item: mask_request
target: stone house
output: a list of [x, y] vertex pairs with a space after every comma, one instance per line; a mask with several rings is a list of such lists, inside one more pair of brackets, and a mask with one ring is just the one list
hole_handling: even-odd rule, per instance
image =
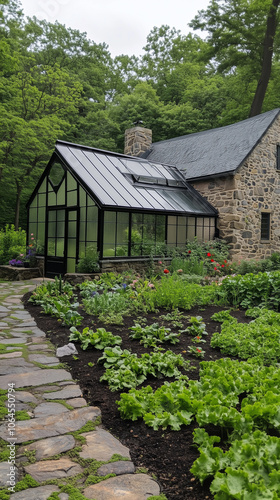
[[[246, 120], [227, 126], [154, 143], [150, 141], [152, 131], [138, 127], [126, 130], [125, 154], [139, 155], [149, 160], [174, 165], [183, 173], [184, 177], [219, 213], [218, 224], [219, 236], [230, 244], [232, 260], [236, 260], [252, 258], [259, 259], [267, 257], [276, 251], [280, 252], [280, 205], [279, 201], [280, 189], [280, 108], [278, 108]], [[146, 141], [141, 150], [141, 141], [144, 135]]]

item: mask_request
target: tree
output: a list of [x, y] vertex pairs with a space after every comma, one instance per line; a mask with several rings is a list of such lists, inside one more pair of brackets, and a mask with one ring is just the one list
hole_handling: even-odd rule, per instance
[[278, 28], [279, 21], [278, 10], [280, 0], [212, 0], [208, 8], [199, 12], [190, 25], [193, 29], [207, 30], [209, 34], [207, 39], [209, 46], [208, 57], [213, 59], [216, 63], [218, 71], [229, 73], [233, 71], [239, 66], [245, 66], [249, 68], [249, 75], [258, 75], [258, 82], [249, 115], [253, 116], [260, 113], [270, 77], [274, 53], [279, 46], [280, 39]]

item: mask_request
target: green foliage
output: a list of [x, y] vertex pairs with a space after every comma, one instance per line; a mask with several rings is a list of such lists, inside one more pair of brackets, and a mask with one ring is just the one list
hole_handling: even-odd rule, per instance
[[180, 330], [180, 333], [185, 333], [189, 334], [193, 336], [197, 336], [201, 337], [201, 335], [208, 335], [207, 331], [206, 330], [206, 326], [201, 316], [197, 316], [195, 317], [190, 317], [189, 322], [190, 322], [190, 326], [183, 330]]
[[229, 321], [227, 322], [234, 321], [233, 315], [232, 317], [229, 311], [227, 311], [223, 310], [213, 314], [211, 318], [212, 320], [223, 323], [225, 321]]
[[180, 334], [172, 333], [170, 329], [162, 326], [161, 327], [156, 323], [142, 327], [138, 322], [134, 326], [129, 328], [133, 332], [130, 336], [130, 338], [140, 340], [140, 343], [144, 345], [144, 347], [154, 347], [165, 342], [169, 342], [173, 344], [178, 343], [179, 341]]
[[225, 319], [221, 327], [221, 333], [214, 333], [211, 340], [211, 346], [220, 348], [222, 353], [233, 356], [237, 356], [242, 359], [247, 359], [251, 357], [257, 357], [261, 363], [274, 363], [280, 360], [280, 313], [273, 311], [264, 309], [258, 311], [258, 316], [248, 324], [238, 323], [236, 319], [232, 318], [229, 320]]
[[196, 284], [187, 283], [178, 276], [176, 275], [167, 275], [157, 282], [156, 282], [153, 291], [149, 288], [143, 290], [141, 294], [137, 296], [137, 300], [141, 303], [144, 303], [149, 311], [154, 311], [158, 308], [163, 308], [169, 310], [179, 308], [187, 310], [191, 309], [194, 305], [205, 305], [213, 302], [216, 292], [216, 286], [211, 286], [203, 287]]
[[280, 438], [268, 435], [264, 432], [258, 430], [251, 434], [244, 434], [241, 439], [233, 440], [227, 452], [212, 444], [219, 442], [218, 436], [210, 436], [202, 429], [197, 429], [194, 433], [194, 441], [199, 444], [200, 457], [194, 463], [190, 471], [203, 483], [206, 478], [210, 477], [214, 477], [210, 487], [212, 494], [215, 494], [215, 499], [236, 498], [234, 499], [247, 498], [261, 498], [274, 499], [278, 498], [280, 492], [279, 481], [279, 472], [280, 462], [279, 458], [280, 444]]
[[80, 273], [93, 273], [99, 271], [100, 267], [98, 262], [99, 260], [99, 254], [96, 249], [97, 248], [91, 247], [87, 247], [85, 256], [81, 257], [81, 258], [78, 263], [77, 268], [77, 272]]
[[37, 287], [30, 297], [29, 301], [37, 305], [41, 306], [45, 313], [57, 317], [61, 321], [63, 325], [72, 326], [77, 326], [81, 324], [83, 318], [76, 309], [80, 306], [78, 302], [73, 302], [76, 298], [73, 293], [73, 288], [68, 282], [63, 282], [61, 278], [56, 277], [54, 282], [50, 282], [44, 283]]
[[[264, 366], [255, 361], [240, 362], [225, 358], [214, 362], [201, 362], [200, 380], [188, 380], [185, 376], [172, 383], [165, 382], [163, 386], [153, 392], [152, 388], [148, 386], [141, 389], [132, 389], [127, 393], [121, 394], [120, 401], [117, 402], [122, 418], [134, 420], [142, 417], [147, 425], [151, 425], [156, 429], [169, 426], [174, 430], [179, 430], [181, 425], [190, 423], [194, 417], [201, 428], [210, 424], [220, 427], [228, 432], [229, 437], [240, 439], [245, 433], [257, 429], [267, 430], [271, 429], [278, 430], [280, 426], [279, 413], [280, 390], [278, 385], [280, 374], [279, 368]], [[237, 409], [239, 405], [239, 397], [246, 392], [247, 396], [242, 402], [241, 412]], [[184, 421], [183, 417], [189, 419]]]
[[232, 277], [226, 277], [223, 281], [217, 292], [220, 297], [228, 303], [236, 306], [239, 305], [245, 308], [250, 308], [258, 306], [271, 308], [278, 310], [280, 303], [280, 271], [272, 271], [274, 272], [269, 272], [254, 274], [250, 273], [243, 276], [239, 275]]
[[0, 265], [7, 265], [10, 260], [17, 258], [20, 254], [25, 255], [26, 251], [26, 232], [20, 228], [17, 232], [14, 225], [9, 225], [7, 224], [4, 229], [0, 229]]
[[96, 349], [103, 350], [105, 347], [119, 345], [123, 342], [120, 336], [114, 336], [111, 332], [107, 332], [104, 328], [98, 328], [95, 332], [88, 327], [84, 328], [82, 332], [79, 332], [74, 326], [70, 328], [71, 333], [69, 337], [70, 341], [80, 342], [83, 350], [85, 350], [89, 347], [93, 347]]
[[177, 378], [182, 375], [178, 368], [185, 370], [189, 368], [189, 364], [181, 355], [177, 355], [170, 351], [163, 352], [163, 349], [158, 348], [151, 354], [143, 353], [139, 359], [136, 355], [127, 350], [122, 351], [118, 346], [114, 348], [105, 348], [103, 355], [97, 362], [103, 363], [107, 369], [105, 373], [100, 379], [100, 381], [107, 381], [111, 390], [114, 391], [125, 388], [130, 388], [135, 387], [143, 383], [149, 374], [157, 378], [162, 376], [167, 377], [173, 377]]
[[104, 291], [100, 296], [97, 292], [93, 297], [89, 298], [83, 299], [83, 303], [85, 311], [89, 314], [96, 315], [109, 313], [113, 315], [118, 313], [123, 314], [128, 313], [129, 307], [129, 302], [128, 298], [125, 293], [119, 293], [108, 291], [110, 292]]

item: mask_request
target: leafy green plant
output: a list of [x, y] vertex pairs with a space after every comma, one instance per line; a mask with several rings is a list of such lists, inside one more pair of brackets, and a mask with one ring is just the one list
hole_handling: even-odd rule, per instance
[[280, 357], [280, 313], [264, 309], [258, 311], [258, 316], [248, 324], [239, 323], [233, 317], [231, 321], [226, 321], [222, 324], [220, 333], [217, 332], [212, 335], [211, 342], [211, 346], [215, 348], [220, 348], [221, 352], [233, 356], [237, 356], [242, 359], [247, 359], [251, 357], [256, 357], [263, 363], [272, 363], [278, 361]]
[[183, 325], [182, 320], [187, 318], [187, 316], [185, 316], [183, 312], [179, 311], [179, 309], [177, 308], [172, 311], [165, 314], [166, 315], [161, 315], [160, 314], [159, 319], [170, 322], [173, 327], [177, 327], [181, 328]]
[[90, 246], [86, 248], [86, 250], [85, 255], [81, 257], [78, 263], [77, 268], [78, 273], [92, 273], [96, 272], [100, 270], [99, 261], [99, 254], [96, 248], [91, 246]]
[[279, 480], [280, 476], [280, 438], [269, 435], [259, 430], [256, 431], [251, 434], [244, 434], [241, 439], [235, 440], [232, 442], [228, 451], [224, 451], [220, 448], [212, 445], [219, 442], [220, 438], [216, 436], [209, 436], [204, 429], [197, 429], [194, 433], [194, 440], [199, 446], [200, 455], [191, 468], [191, 472], [203, 483], [206, 478], [214, 478], [210, 487], [211, 493], [215, 495], [215, 499], [221, 500], [227, 498], [239, 499], [244, 498], [266, 498], [274, 499], [278, 498], [280, 491], [280, 484]]
[[265, 307], [278, 310], [280, 305], [280, 271], [272, 271], [274, 272], [269, 272], [254, 274], [251, 273], [244, 276], [231, 276], [224, 279], [217, 292], [221, 299], [225, 300], [228, 303], [236, 306], [240, 305], [245, 308], [260, 307]]
[[98, 328], [95, 332], [88, 327], [84, 328], [82, 332], [79, 332], [74, 326], [70, 328], [71, 333], [69, 339], [71, 341], [80, 342], [83, 350], [86, 350], [89, 346], [102, 351], [105, 347], [119, 345], [123, 342], [120, 336], [115, 336], [110, 332], [107, 331], [103, 328]]
[[109, 292], [105, 291], [100, 295], [96, 294], [90, 298], [83, 299], [83, 303], [85, 310], [88, 314], [96, 315], [109, 313], [112, 314], [123, 314], [128, 313], [129, 309], [129, 299], [126, 293], [120, 293], [109, 291]]
[[234, 319], [230, 313], [229, 311], [224, 311], [224, 310], [213, 314], [211, 317], [212, 320], [223, 323], [225, 321], [230, 321], [234, 320]]
[[180, 330], [180, 333], [186, 333], [197, 337], [197, 336], [201, 337], [201, 335], [208, 335], [207, 331], [206, 330], [206, 326], [201, 316], [197, 316], [195, 317], [191, 317], [189, 321], [190, 322], [190, 326], [183, 330]]
[[203, 358], [205, 354], [205, 352], [201, 347], [189, 346], [188, 349], [189, 354], [190, 354], [198, 358]]
[[143, 327], [139, 324], [137, 322], [134, 326], [129, 328], [133, 332], [130, 336], [130, 338], [140, 340], [140, 343], [147, 347], [154, 347], [165, 342], [169, 342], [173, 344], [179, 342], [180, 334], [176, 333], [172, 333], [170, 329], [163, 326], [159, 327], [158, 323], [154, 323], [150, 325]]
[[63, 325], [72, 326], [77, 326], [81, 324], [83, 318], [82, 317], [77, 310], [79, 303], [70, 303], [67, 296], [63, 296], [59, 299], [55, 297], [51, 298], [53, 299], [48, 299], [47, 303], [42, 302], [41, 306], [46, 314], [57, 317], [62, 323]]
[[108, 382], [110, 389], [113, 391], [125, 388], [130, 388], [135, 387], [143, 383], [149, 374], [157, 378], [161, 376], [178, 378], [182, 375], [178, 368], [185, 370], [189, 369], [189, 362], [185, 361], [181, 355], [177, 355], [170, 351], [161, 352], [164, 351], [159, 348], [152, 354], [145, 353], [139, 358], [134, 354], [127, 350], [122, 351], [119, 347], [113, 348], [105, 348], [103, 355], [98, 361], [103, 363], [107, 369], [105, 373], [99, 380]]

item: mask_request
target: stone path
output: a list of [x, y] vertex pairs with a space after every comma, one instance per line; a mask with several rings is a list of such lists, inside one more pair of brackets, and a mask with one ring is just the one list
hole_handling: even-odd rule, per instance
[[[41, 278], [24, 282], [17, 281], [0, 283], [0, 389], [8, 392], [5, 404], [9, 411], [0, 423], [0, 452], [6, 451], [6, 462], [0, 462], [0, 488], [10, 488], [10, 500], [47, 500], [54, 492], [59, 500], [67, 500], [75, 497], [75, 491], [83, 494], [85, 499], [104, 500], [124, 499], [129, 500], [146, 500], [151, 496], [160, 494], [159, 484], [147, 474], [137, 473], [135, 467], [130, 458], [129, 450], [110, 434], [102, 428], [100, 408], [88, 406], [78, 385], [73, 381], [70, 373], [62, 367], [53, 347], [28, 312], [24, 310], [21, 300], [22, 295], [31, 290], [42, 280]], [[14, 484], [24, 479], [27, 474], [37, 482], [37, 486], [16, 492]], [[20, 421], [18, 413], [14, 421], [15, 412], [20, 411], [26, 419]]]

